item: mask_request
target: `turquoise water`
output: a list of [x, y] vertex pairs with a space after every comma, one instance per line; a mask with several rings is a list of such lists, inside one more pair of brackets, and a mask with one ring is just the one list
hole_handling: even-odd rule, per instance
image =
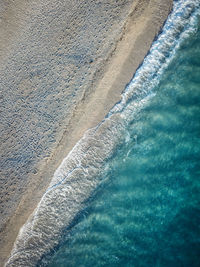
[[111, 168], [107, 178], [90, 201], [86, 210], [79, 216], [75, 220], [69, 231], [64, 235], [61, 243], [56, 247], [54, 252], [48, 258], [48, 265], [44, 259], [40, 266], [56, 267], [69, 266], [169, 266], [200, 266], [200, 182], [199, 178], [200, 170], [199, 164], [200, 156], [200, 32], [198, 26], [198, 31], [190, 34], [181, 45], [172, 61], [164, 72], [158, 85], [153, 89], [154, 95], [129, 126], [126, 141], [117, 150], [114, 157], [109, 162]]
[[66, 157], [55, 172], [47, 189], [34, 212], [21, 229], [16, 240], [6, 266], [11, 267], [22, 266], [26, 267], [43, 266], [53, 267], [72, 266], [161, 266], [200, 266], [199, 253], [200, 249], [199, 208], [200, 200], [199, 179], [200, 139], [200, 27], [199, 23], [200, 5], [199, 0], [179, 0], [174, 2], [173, 11], [169, 16], [158, 38], [153, 44], [148, 54], [130, 82], [123, 92], [121, 101], [114, 106], [104, 120], [95, 127], [87, 131]]

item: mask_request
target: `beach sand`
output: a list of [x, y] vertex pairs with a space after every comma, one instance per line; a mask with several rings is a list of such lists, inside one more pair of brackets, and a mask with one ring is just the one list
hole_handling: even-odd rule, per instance
[[[87, 129], [97, 125], [120, 98], [121, 93], [135, 72], [142, 62], [150, 47], [152, 42], [160, 30], [172, 7], [172, 0], [157, 0], [113, 1], [91, 1], [83, 4], [79, 1], [52, 2], [47, 1], [35, 1], [30, 5], [21, 0], [15, 5], [10, 1], [2, 1], [0, 16], [1, 20], [0, 61], [1, 82], [3, 90], [2, 99], [7, 99], [3, 104], [2, 128], [1, 157], [1, 218], [0, 267], [10, 253], [19, 230], [33, 211], [51, 180], [53, 174], [62, 161]], [[100, 19], [96, 19], [99, 15]]]

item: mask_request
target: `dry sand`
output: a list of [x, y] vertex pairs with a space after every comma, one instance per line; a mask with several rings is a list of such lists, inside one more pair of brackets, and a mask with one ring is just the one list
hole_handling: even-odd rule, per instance
[[[32, 144], [32, 150], [36, 151], [32, 157], [31, 163], [24, 161], [24, 165], [17, 165], [19, 172], [11, 171], [14, 165], [10, 165], [2, 176], [1, 188], [2, 218], [0, 249], [0, 267], [9, 254], [18, 232], [36, 206], [49, 183], [55, 170], [87, 129], [92, 127], [102, 120], [115, 103], [120, 100], [120, 94], [131, 79], [136, 70], [142, 62], [150, 47], [152, 42], [160, 30], [172, 7], [172, 0], [136, 0], [134, 1], [121, 1], [116, 4], [114, 1], [92, 1], [83, 8], [80, 1], [75, 1], [77, 6], [70, 6], [70, 1], [65, 1], [64, 6], [61, 2], [51, 6], [40, 4], [35, 13], [34, 5], [38, 5], [38, 1], [33, 1], [31, 7], [24, 1], [19, 1], [17, 5], [13, 7], [12, 1], [8, 1], [2, 18], [4, 25], [1, 31], [0, 51], [1, 73], [9, 75], [20, 73], [12, 69], [12, 64], [20, 64], [24, 71], [30, 63], [30, 67], [27, 71], [27, 76], [20, 80], [13, 79], [11, 85], [18, 85], [16, 91], [11, 91], [15, 96], [19, 94], [19, 98], [15, 98], [13, 105], [25, 106], [23, 110], [17, 111], [23, 121], [28, 121], [24, 127], [17, 128], [20, 122], [8, 119], [14, 114], [12, 110], [10, 115], [2, 119], [8, 121], [11, 126], [5, 133], [1, 148], [3, 152], [3, 159], [10, 157], [14, 149], [21, 153], [21, 142], [15, 142], [24, 135], [24, 143], [37, 142], [37, 149]], [[53, 81], [62, 84], [52, 96], [47, 94], [44, 101], [38, 103], [47, 105], [57, 101], [59, 106], [44, 106], [50, 112], [41, 118], [43, 123], [47, 120], [49, 129], [39, 127], [37, 114], [28, 113], [30, 104], [35, 101], [32, 91], [40, 87], [44, 87], [43, 82], [51, 90]], [[55, 42], [55, 32], [52, 38], [41, 35], [37, 31], [31, 35], [27, 35], [32, 26], [29, 21], [39, 17], [41, 24], [47, 22], [43, 17], [45, 13], [50, 11], [52, 18], [48, 24], [54, 23], [58, 28], [58, 35]], [[88, 57], [78, 58], [78, 62], [73, 63], [71, 58], [67, 59], [68, 68], [62, 68], [61, 64], [53, 63], [74, 46], [76, 39], [83, 46], [78, 46], [79, 52], [85, 54], [87, 45], [92, 44], [89, 48], [94, 50]], [[98, 13], [93, 15], [100, 16], [106, 12], [101, 23], [103, 31], [98, 30], [99, 21], [95, 22], [97, 27], [93, 24], [91, 29], [91, 36], [87, 36], [89, 44], [80, 33], [85, 33], [81, 26], [89, 27], [84, 22], [84, 16], [88, 16], [87, 11], [93, 4]], [[42, 38], [43, 48], [40, 55], [22, 57], [19, 51], [30, 37], [29, 47], [34, 40]], [[49, 72], [40, 77], [40, 71], [33, 68], [43, 63], [50, 70], [54, 69], [54, 73]], [[64, 17], [71, 18], [68, 29], [58, 22], [59, 15], [64, 13]], [[81, 88], [75, 98], [69, 98], [77, 86]], [[67, 37], [63, 37], [59, 31], [63, 26], [67, 32]], [[54, 113], [58, 114], [52, 121], [47, 119]], [[66, 106], [62, 103], [62, 99], [71, 101]], [[69, 15], [65, 14], [62, 7], [66, 8], [66, 2]], [[6, 78], [2, 82], [3, 87], [7, 88]], [[33, 55], [37, 52], [38, 46], [35, 42], [36, 50], [32, 50]], [[26, 134], [26, 128], [31, 129], [31, 133]], [[70, 81], [66, 80], [66, 76], [73, 77]], [[37, 74], [32, 74], [34, 78], [29, 74], [36, 70]], [[28, 170], [24, 173], [19, 171], [26, 169], [26, 165]], [[45, 155], [38, 149], [41, 144], [41, 151], [45, 151]], [[46, 11], [42, 14], [40, 12], [42, 8]], [[13, 98], [6, 105], [11, 105]], [[92, 39], [92, 36], [96, 34], [96, 39]], [[41, 99], [46, 91], [42, 91]], [[20, 38], [25, 40], [20, 44]], [[65, 108], [71, 111], [65, 113]], [[34, 109], [41, 108], [35, 105]], [[20, 60], [26, 63], [22, 65]], [[7, 95], [3, 90], [3, 96]], [[80, 84], [80, 79], [84, 80]], [[10, 182], [5, 182], [7, 178]], [[60, 76], [64, 77], [61, 81]], [[48, 103], [46, 99], [50, 99]]]

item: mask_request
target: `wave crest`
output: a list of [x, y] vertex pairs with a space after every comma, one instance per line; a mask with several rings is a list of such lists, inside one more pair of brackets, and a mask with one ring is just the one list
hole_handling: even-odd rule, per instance
[[87, 131], [73, 149], [63, 161], [59, 168], [57, 169], [47, 190], [43, 196], [36, 209], [26, 223], [21, 229], [17, 238], [10, 256], [5, 266], [35, 266], [44, 254], [50, 251], [58, 242], [60, 237], [61, 231], [69, 225], [80, 210], [84, 207], [84, 203], [101, 181], [100, 177], [102, 173], [106, 162], [113, 154], [118, 145], [125, 141], [127, 125], [136, 117], [138, 113], [154, 95], [152, 90], [155, 85], [159, 83], [160, 78], [164, 70], [168, 65], [181, 43], [191, 32], [195, 31], [196, 19], [200, 5], [198, 0], [187, 0], [185, 1], [175, 1], [173, 10], [165, 24], [162, 32], [159, 37], [153, 44], [141, 67], [137, 71], [133, 79], [125, 89], [122, 95], [122, 100], [112, 108], [107, 117], [98, 125], [94, 128]]

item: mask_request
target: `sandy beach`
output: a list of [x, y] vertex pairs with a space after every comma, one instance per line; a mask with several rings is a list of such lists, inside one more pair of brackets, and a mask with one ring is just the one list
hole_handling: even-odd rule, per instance
[[[55, 171], [69, 152], [82, 136], [86, 130], [97, 125], [120, 99], [120, 95], [145, 57], [154, 39], [158, 34], [172, 7], [172, 0], [143, 0], [127, 1], [101, 1], [82, 4], [81, 1], [74, 1], [74, 5], [68, 1], [62, 2], [36, 1], [29, 5], [20, 0], [16, 5], [10, 2], [2, 5], [1, 24], [0, 57], [1, 61], [0, 66], [2, 94], [1, 100], [3, 109], [2, 124], [1, 159], [1, 210], [0, 267], [4, 263], [10, 252], [19, 230], [33, 211], [51, 180]], [[92, 13], [94, 18], [89, 19]], [[100, 20], [96, 19], [99, 15]]]

